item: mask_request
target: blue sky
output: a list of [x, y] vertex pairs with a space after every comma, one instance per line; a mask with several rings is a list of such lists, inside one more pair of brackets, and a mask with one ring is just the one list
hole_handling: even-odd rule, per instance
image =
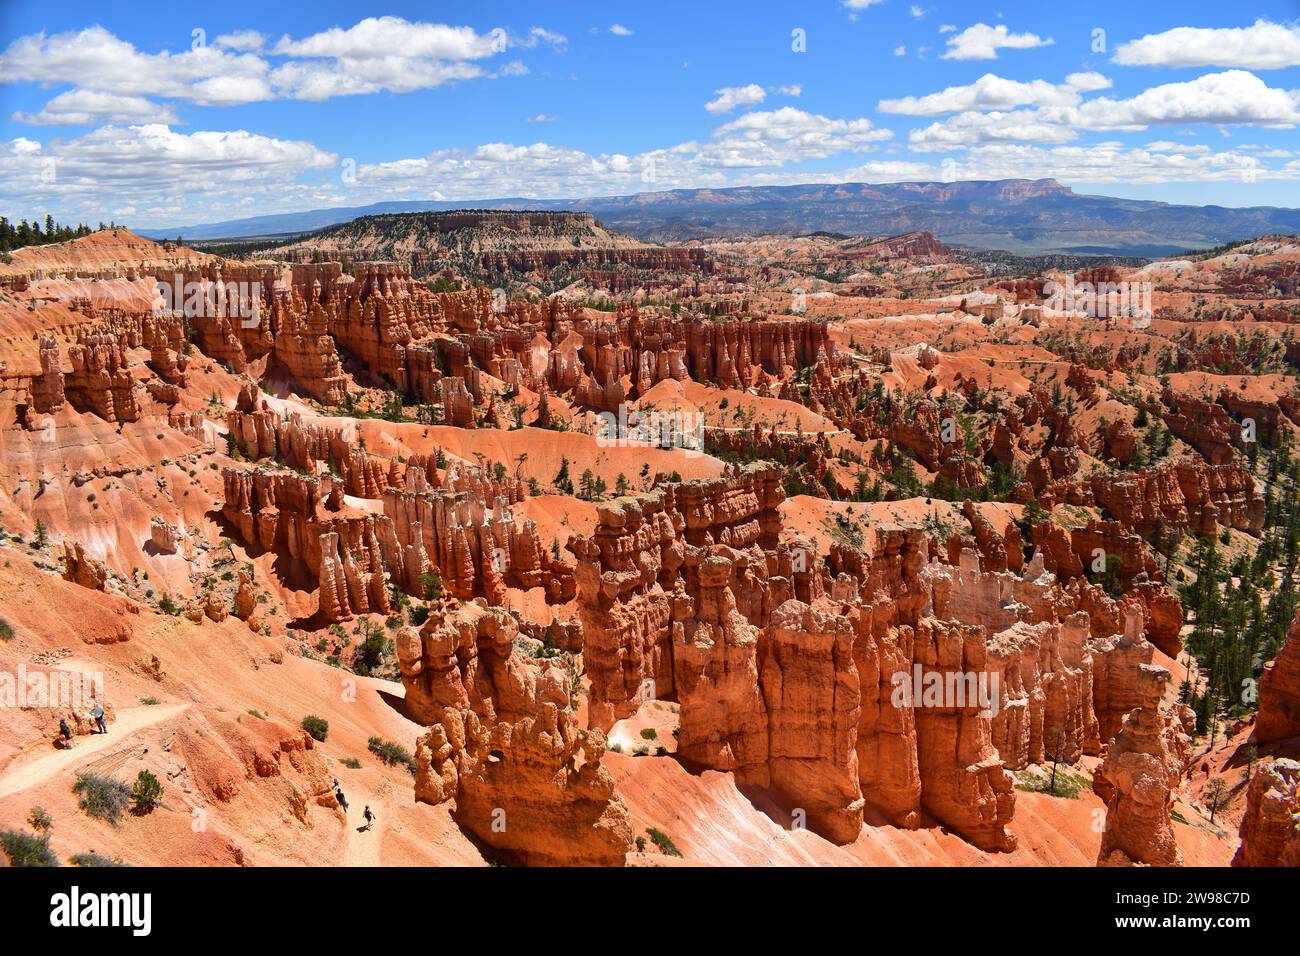
[[162, 226], [389, 199], [592, 196], [681, 187], [769, 183], [1054, 177], [1080, 191], [1191, 203], [1300, 205], [1300, 7], [1299, 3], [906, 3], [899, 0], [811, 0], [802, 4], [724, 3], [251, 3], [233, 0], [200, 11], [179, 3], [10, 2], [0, 6], [0, 206], [5, 214]]

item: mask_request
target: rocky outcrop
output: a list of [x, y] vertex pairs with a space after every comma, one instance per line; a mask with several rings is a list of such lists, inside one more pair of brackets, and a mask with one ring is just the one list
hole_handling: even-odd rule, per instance
[[176, 554], [180, 547], [181, 537], [181, 532], [160, 516], [154, 516], [150, 523], [150, 545], [159, 554]]
[[807, 810], [809, 828], [840, 844], [853, 841], [862, 828], [864, 803], [859, 778], [857, 743], [861, 716], [861, 688], [854, 655], [855, 628], [842, 606], [823, 599], [810, 606], [793, 598], [778, 606], [760, 640], [760, 683], [767, 715], [767, 769], [770, 788]]
[[1018, 573], [1022, 570], [1024, 557], [1020, 532], [1014, 522], [1008, 521], [1000, 534], [991, 522], [981, 514], [971, 499], [965, 499], [962, 504], [962, 513], [970, 525], [974, 540], [981, 554], [983, 570], [994, 572], [1007, 570]]
[[33, 377], [30, 389], [32, 407], [35, 412], [43, 414], [59, 410], [63, 405], [65, 400], [65, 379], [62, 367], [61, 355], [57, 339], [51, 336], [41, 335], [38, 340], [39, 358], [41, 373]]
[[874, 603], [863, 606], [850, 616], [855, 632], [853, 653], [861, 690], [860, 716], [855, 745], [858, 758], [859, 779], [864, 799], [896, 825], [910, 829], [919, 827], [921, 818], [921, 779], [917, 750], [915, 710], [909, 699], [899, 700], [897, 674], [907, 679], [913, 672], [915, 657], [913, 626], [898, 622], [899, 605], [882, 594]]
[[1176, 393], [1167, 388], [1160, 397], [1163, 404], [1161, 413], [1166, 425], [1172, 433], [1195, 448], [1213, 465], [1222, 465], [1231, 462], [1236, 455], [1236, 447], [1242, 444], [1240, 429], [1225, 408], [1216, 403], [1185, 394]]
[[416, 799], [435, 804], [455, 794], [455, 820], [509, 862], [535, 866], [621, 866], [632, 847], [632, 832], [627, 812], [615, 793], [612, 776], [599, 764], [606, 745], [600, 730], [580, 730], [571, 712], [548, 702], [534, 715], [488, 722], [471, 710], [448, 710], [420, 741], [417, 748]]
[[1133, 458], [1137, 449], [1138, 434], [1128, 422], [1122, 420], [1111, 423], [1104, 428], [1102, 436], [1102, 446], [1105, 457], [1113, 459], [1121, 464], [1128, 464]]
[[1085, 612], [1077, 612], [1059, 623], [1017, 624], [994, 635], [988, 643], [989, 673], [998, 675], [999, 705], [991, 721], [993, 741], [1007, 768], [1014, 770], [1053, 759], [1072, 764], [1083, 754], [1098, 754], [1101, 744], [1093, 697], [1093, 653], [1089, 645], [1089, 620]]
[[[767, 464], [730, 471], [724, 478], [662, 486], [638, 498], [621, 498], [598, 505], [598, 524], [591, 538], [573, 538], [567, 546], [577, 560], [577, 587], [585, 637], [585, 663], [591, 682], [590, 709], [592, 725], [605, 727], [635, 711], [646, 692], [668, 698], [676, 684], [673, 653], [676, 630], [682, 633], [682, 645], [699, 667], [708, 667], [697, 651], [687, 647], [688, 603], [699, 599], [698, 588], [717, 588], [715, 582], [725, 577], [723, 589], [732, 591], [730, 599], [712, 592], [708, 607], [718, 615], [706, 632], [716, 627], [731, 628], [735, 640], [749, 641], [735, 626], [730, 608], [716, 602], [734, 601], [742, 620], [760, 625], [780, 602], [795, 595], [788, 575], [772, 582], [763, 543], [775, 547], [781, 521], [776, 508], [782, 496], [778, 469]], [[691, 628], [691, 648], [699, 628]], [[687, 572], [688, 548], [692, 559]]]
[[1120, 732], [1124, 717], [1134, 709], [1143, 705], [1148, 691], [1140, 677], [1143, 667], [1152, 664], [1155, 646], [1145, 639], [1141, 609], [1127, 604], [1122, 610], [1123, 632], [1112, 636], [1091, 638], [1089, 646], [1094, 655], [1094, 707], [1099, 726], [1100, 739], [1105, 742]]
[[1142, 665], [1138, 673], [1138, 689], [1142, 702], [1124, 718], [1121, 730], [1111, 741], [1095, 777], [1094, 788], [1107, 804], [1106, 823], [1097, 865], [1116, 866], [1140, 865], [1179, 866], [1183, 864], [1170, 815], [1183, 766], [1178, 756], [1178, 744], [1171, 745], [1170, 736], [1184, 735], [1175, 718], [1161, 712], [1161, 701], [1170, 676], [1165, 668]]
[[[1045, 521], [1033, 526], [1033, 541], [1036, 554], [1042, 555], [1044, 568], [1053, 574], [1064, 580], [1082, 577], [1084, 573], [1084, 565], [1078, 554], [1074, 551], [1070, 533], [1064, 528], [1050, 521]], [[1093, 558], [1088, 555], [1090, 563]]]
[[219, 623], [229, 616], [230, 610], [226, 602], [219, 597], [215, 592], [209, 592], [203, 600], [202, 609], [205, 616], [214, 622]]
[[523, 589], [542, 588], [549, 603], [563, 603], [572, 599], [576, 589], [573, 567], [560, 560], [542, 541], [536, 522], [529, 518], [518, 522], [513, 508], [524, 496], [518, 481], [498, 480], [475, 469], [449, 469], [442, 488], [429, 488], [427, 473], [409, 462], [403, 488], [389, 487], [382, 496], [385, 516], [391, 519], [397, 539], [405, 551], [404, 585], [410, 593], [421, 594], [424, 571], [436, 567], [447, 591], [463, 599], [482, 595], [500, 604], [509, 586]]
[[852, 260], [857, 259], [868, 259], [875, 261], [882, 259], [921, 259], [946, 257], [951, 252], [929, 231], [914, 231], [883, 239], [854, 244], [836, 257]]
[[624, 498], [602, 506], [595, 536], [569, 542], [578, 559], [578, 588], [584, 635], [584, 658], [591, 683], [589, 710], [593, 727], [629, 714], [649, 695], [678, 700], [681, 719], [677, 755], [689, 768], [733, 771], [741, 784], [771, 789], [790, 806], [804, 810], [810, 827], [838, 842], [852, 841], [861, 827], [863, 807], [857, 745], [861, 693], [855, 671], [856, 609], [839, 606], [824, 598], [813, 558], [795, 560], [790, 545], [778, 545], [780, 490], [772, 466], [758, 465], [729, 471], [723, 478], [663, 486], [638, 499]]
[[1260, 743], [1300, 737], [1300, 615], [1292, 624], [1276, 658], [1265, 664], [1259, 683], [1259, 706], [1255, 724], [1254, 739]]
[[[561, 603], [574, 597], [573, 570], [544, 549], [533, 521], [515, 522], [510, 503], [523, 497], [518, 481], [498, 481], [473, 469], [448, 469], [441, 488], [430, 488], [429, 472], [438, 473], [431, 463], [416, 455], [403, 464], [390, 467], [381, 479], [358, 458], [349, 467], [354, 480], [389, 485], [383, 492], [384, 513], [350, 507], [344, 500], [344, 479], [271, 470], [228, 468], [223, 473], [226, 497], [221, 511], [255, 553], [276, 552], [319, 585], [319, 617], [326, 622], [345, 620], [357, 614], [391, 612], [390, 584], [418, 597], [426, 596], [426, 575], [435, 572], [452, 593], [465, 599], [483, 595], [501, 604], [509, 587], [545, 587], [548, 600]], [[485, 509], [483, 501], [495, 498], [495, 505]], [[401, 480], [404, 490], [391, 486]]]
[[319, 595], [318, 616], [322, 621], [329, 622], [349, 620], [356, 615], [372, 613], [388, 614], [391, 610], [386, 574], [378, 539], [370, 527], [361, 526], [361, 547], [355, 550], [346, 543], [341, 546], [339, 532], [325, 531], [319, 536], [320, 561], [318, 573]]
[[736, 563], [721, 554], [702, 556], [692, 554], [686, 561], [697, 586], [689, 592], [684, 582], [671, 594], [673, 691], [680, 703], [681, 722], [677, 755], [690, 766], [735, 772], [740, 783], [767, 786], [768, 728], [763, 699], [757, 694], [759, 630], [739, 612], [735, 594]]
[[[630, 715], [649, 696], [670, 697], [681, 705], [677, 758], [692, 768], [731, 771], [742, 785], [768, 789], [785, 805], [804, 809], [812, 828], [840, 843], [853, 839], [868, 804], [902, 827], [915, 827], [926, 813], [983, 849], [1012, 849], [1014, 790], [1007, 768], [1101, 752], [1103, 714], [1108, 727], [1133, 707], [1138, 665], [1150, 661], [1154, 648], [1142, 638], [1142, 604], [1119, 605], [1085, 580], [1063, 589], [1038, 559], [1020, 575], [982, 570], [980, 550], [961, 550], [958, 565], [924, 562], [928, 546], [922, 532], [877, 528], [871, 553], [835, 547], [823, 562], [794, 556], [782, 532], [769, 465], [729, 470], [722, 478], [661, 486], [646, 494], [600, 505], [595, 535], [573, 540], [593, 727]], [[995, 567], [1008, 562], [1004, 538], [975, 521]], [[969, 695], [928, 697], [916, 689], [928, 685], [969, 688]]]
[[129, 422], [138, 420], [142, 415], [139, 390], [129, 367], [126, 343], [111, 333], [84, 335], [78, 343], [68, 349], [73, 371], [64, 376], [64, 391], [68, 401], [79, 411], [90, 412], [109, 422]]
[[326, 404], [338, 404], [346, 396], [346, 380], [334, 341], [329, 334], [329, 317], [324, 308], [297, 302], [295, 297], [292, 305], [281, 312], [281, 323], [274, 340], [274, 356], [306, 394]]
[[[891, 423], [890, 439], [910, 451], [923, 466], [932, 471], [938, 471], [948, 454], [960, 445], [963, 437], [955, 423], [955, 417], [948, 416], [940, 406], [928, 400], [923, 400], [905, 414], [897, 415]], [[943, 441], [945, 417], [952, 417], [954, 442]]]
[[[913, 696], [922, 808], [981, 849], [1010, 851], [1016, 847], [1016, 838], [1006, 828], [1014, 814], [1015, 798], [1014, 783], [993, 743], [991, 723], [978, 693], [967, 693], [987, 672], [985, 630], [981, 625], [968, 625], [923, 618], [915, 634], [915, 666], [920, 667], [922, 694]], [[932, 686], [943, 689], [932, 698], [926, 691]]]
[[1256, 867], [1300, 867], [1300, 762], [1289, 759], [1277, 759], [1260, 765], [1251, 779], [1247, 791], [1246, 808], [1240, 826], [1240, 845], [1232, 861], [1233, 866]]
[[474, 427], [475, 423], [473, 398], [460, 377], [445, 377], [440, 382], [440, 397], [443, 410], [443, 420], [446, 424], [457, 427]]
[[1165, 534], [1180, 533], [1214, 537], [1220, 528], [1233, 528], [1256, 536], [1262, 531], [1265, 514], [1264, 500], [1249, 469], [1239, 463], [1213, 464], [1192, 456], [1140, 471], [1097, 475], [1087, 480], [1055, 482], [1046, 486], [1036, 497], [1048, 508], [1061, 504], [1104, 508], [1127, 529], [1147, 537], [1159, 529]]
[[237, 584], [233, 602], [233, 612], [236, 618], [248, 622], [252, 630], [259, 630], [256, 621], [257, 595], [249, 575], [243, 571], [239, 571], [237, 579]]
[[526, 660], [514, 647], [519, 626], [507, 612], [475, 601], [454, 609], [449, 603], [437, 608], [418, 634], [408, 627], [399, 634], [397, 651], [411, 716], [431, 727], [416, 745], [416, 799], [434, 804], [455, 799], [455, 820], [509, 862], [531, 865], [621, 865], [633, 845], [628, 813], [614, 792], [613, 780], [599, 762], [607, 744], [601, 730], [580, 730], [570, 705], [572, 690], [568, 673], [557, 661]]
[[560, 707], [568, 705], [568, 676], [559, 660], [529, 662], [514, 651], [514, 643], [520, 634], [517, 620], [501, 608], [491, 607], [480, 600], [455, 607], [452, 601], [434, 607], [420, 632], [405, 627], [397, 636], [396, 651], [406, 693], [405, 706], [412, 719], [424, 724], [436, 723], [446, 708], [470, 708], [491, 718], [500, 713], [516, 714], [528, 712], [534, 703], [552, 703]]
[[713, 382], [721, 387], [738, 387], [754, 384], [763, 373], [774, 374], [827, 362], [834, 358], [835, 350], [824, 322], [748, 318], [717, 321], [693, 321], [685, 328], [687, 364], [693, 379]]
[[1133, 601], [1141, 605], [1145, 620], [1145, 637], [1164, 654], [1176, 659], [1183, 649], [1181, 634], [1184, 618], [1184, 611], [1180, 600], [1165, 584], [1149, 581], [1132, 583], [1124, 595], [1126, 601]]
[[106, 590], [108, 571], [103, 562], [87, 554], [80, 543], [64, 543], [64, 566], [63, 579], [89, 589], [102, 591]]

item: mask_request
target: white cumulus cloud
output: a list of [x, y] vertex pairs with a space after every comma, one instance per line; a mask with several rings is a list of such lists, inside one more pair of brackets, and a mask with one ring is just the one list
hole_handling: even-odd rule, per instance
[[757, 84], [752, 83], [745, 86], [735, 87], [725, 87], [715, 91], [715, 99], [705, 104], [705, 109], [712, 113], [724, 113], [729, 112], [741, 106], [747, 106], [759, 104], [766, 98], [766, 92], [764, 88]]
[[117, 94], [91, 90], [75, 89], [56, 95], [36, 114], [15, 112], [11, 118], [18, 122], [39, 125], [89, 125], [99, 123], [176, 123], [176, 117], [172, 106], [153, 102], [144, 97]]
[[993, 27], [983, 23], [978, 23], [949, 37], [946, 42], [948, 48], [941, 58], [961, 60], [982, 59], [996, 59], [998, 49], [1026, 49], [1050, 45], [1056, 41], [1049, 37], [1045, 39], [1033, 33], [1011, 33], [1004, 24]]
[[[1099, 97], [1076, 104], [1047, 103], [1028, 110], [968, 110], [924, 128], [909, 132], [910, 148], [922, 151], [956, 149], [994, 142], [1063, 143], [1077, 139], [1081, 132], [1095, 130], [1140, 131], [1157, 124], [1218, 124], [1221, 128], [1232, 125], [1255, 124], [1271, 127], [1287, 127], [1300, 122], [1300, 93], [1273, 88], [1248, 71], [1233, 70], [1204, 75], [1188, 82], [1163, 84], [1126, 99]], [[956, 88], [960, 95], [947, 95], [949, 91], [899, 104], [913, 110], [957, 105], [975, 96], [969, 88]], [[1093, 74], [1073, 74], [1070, 79], [1084, 79], [1084, 87], [1094, 83]]]
[[1116, 64], [1177, 67], [1210, 66], [1255, 69], [1275, 69], [1300, 66], [1300, 26], [1279, 24], [1260, 19], [1248, 28], [1207, 28], [1179, 27], [1122, 44], [1117, 48], [1113, 60]]
[[988, 72], [971, 84], [947, 87], [942, 91], [924, 96], [882, 100], [878, 105], [880, 112], [925, 116], [975, 110], [1005, 110], [1020, 106], [1063, 106], [1076, 105], [1081, 102], [1081, 94], [1109, 87], [1112, 83], [1099, 73], [1071, 73], [1061, 85], [1042, 80], [1020, 81], [1003, 78]]

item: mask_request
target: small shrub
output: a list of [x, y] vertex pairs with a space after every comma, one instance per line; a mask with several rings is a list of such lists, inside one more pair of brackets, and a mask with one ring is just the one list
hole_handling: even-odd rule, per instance
[[367, 636], [358, 646], [353, 655], [352, 669], [360, 675], [369, 675], [382, 668], [386, 659], [391, 657], [395, 650], [394, 640], [385, 636], [382, 630], [377, 629], [373, 631], [367, 631]]
[[31, 809], [29, 813], [28, 822], [32, 829], [41, 832], [46, 832], [52, 828], [53, 822], [52, 818], [43, 808], [38, 806]]
[[147, 770], [140, 770], [131, 793], [137, 813], [149, 813], [159, 805], [163, 792], [163, 788], [160, 782], [154, 774]]
[[267, 716], [263, 713], [254, 708], [249, 708], [247, 713], [252, 716], [262, 720], [268, 720]]
[[157, 706], [160, 702], [158, 698], [152, 696], [140, 697], [141, 704], [145, 706]]
[[12, 627], [5, 619], [0, 619], [0, 641], [8, 642], [14, 638], [14, 632]]
[[92, 852], [77, 854], [69, 858], [70, 864], [80, 867], [123, 867], [127, 865], [119, 858], [110, 858]]
[[645, 728], [640, 731], [640, 737], [646, 740], [653, 740], [657, 739], [657, 731], [653, 728]]
[[377, 736], [369, 738], [368, 747], [381, 761], [390, 766], [405, 765], [413, 775], [416, 771], [416, 762], [412, 755], [404, 748], [393, 742], [384, 740]]
[[329, 727], [327, 719], [312, 715], [302, 718], [302, 727], [313, 739], [319, 742], [324, 742], [327, 738]]
[[644, 852], [647, 844], [645, 837], [641, 836], [637, 836], [635, 839], [635, 843], [637, 852]]
[[116, 826], [132, 795], [131, 790], [124, 783], [88, 771], [78, 774], [72, 791], [79, 796], [79, 808], [93, 818], [102, 819]]
[[159, 600], [158, 605], [160, 611], [171, 616], [175, 616], [179, 614], [181, 609], [177, 602], [168, 594], [164, 593]]
[[49, 834], [36, 835], [25, 831], [0, 830], [0, 849], [8, 859], [10, 865], [16, 867], [53, 867], [59, 865], [59, 861], [49, 846]]
[[342, 765], [350, 769], [361, 769], [361, 763], [357, 758], [351, 757], [341, 759]]
[[646, 831], [651, 840], [665, 855], [677, 857], [683, 856], [672, 839], [666, 834], [653, 827], [649, 827]]

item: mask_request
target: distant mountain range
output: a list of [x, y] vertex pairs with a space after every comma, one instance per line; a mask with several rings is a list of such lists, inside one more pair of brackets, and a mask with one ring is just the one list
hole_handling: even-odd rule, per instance
[[1300, 233], [1300, 209], [1266, 206], [1238, 208], [1181, 205], [1079, 194], [1052, 179], [873, 184], [821, 184], [676, 190], [567, 200], [502, 199], [452, 202], [440, 201], [390, 202], [262, 216], [186, 227], [136, 230], [155, 239], [181, 236], [190, 241], [298, 235], [370, 215], [459, 209], [585, 211], [595, 215], [609, 229], [647, 241], [676, 241], [728, 235], [835, 233], [880, 237], [918, 231], [930, 231], [946, 244], [1029, 253], [1089, 253], [1154, 257], [1266, 234]]

